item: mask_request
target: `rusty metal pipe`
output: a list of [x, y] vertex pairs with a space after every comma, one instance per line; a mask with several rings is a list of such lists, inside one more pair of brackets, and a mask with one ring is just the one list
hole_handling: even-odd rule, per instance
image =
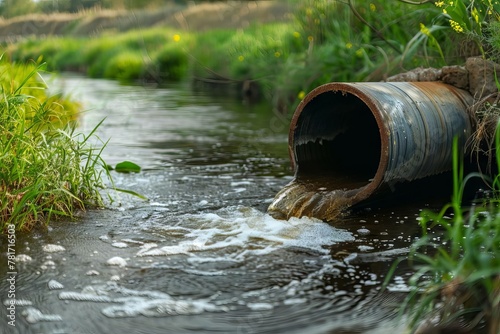
[[473, 100], [468, 92], [440, 82], [373, 82], [369, 83], [329, 83], [318, 87], [309, 93], [298, 106], [292, 119], [289, 134], [289, 155], [296, 174], [294, 180], [277, 194], [268, 211], [275, 216], [285, 218], [293, 216], [310, 216], [328, 220], [333, 219], [340, 210], [366, 199], [383, 188], [391, 187], [397, 183], [415, 180], [450, 170], [452, 161], [452, 142], [457, 136], [462, 148], [471, 133], [471, 123], [467, 110]]

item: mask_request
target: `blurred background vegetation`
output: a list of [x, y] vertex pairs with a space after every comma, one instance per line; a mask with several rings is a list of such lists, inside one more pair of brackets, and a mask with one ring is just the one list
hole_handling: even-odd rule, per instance
[[103, 9], [131, 9], [154, 8], [158, 8], [164, 5], [175, 3], [182, 4], [188, 4], [187, 0], [105, 0], [2, 0], [0, 3], [0, 15], [6, 18], [10, 18], [16, 16], [35, 13], [49, 13], [68, 12], [73, 13], [88, 9], [102, 8]]
[[463, 63], [466, 57], [480, 54], [479, 49], [466, 34], [455, 34], [441, 9], [432, 2], [420, 1], [418, 5], [396, 0], [329, 0], [249, 1], [229, 2], [193, 1], [71, 0], [3, 0], [0, 6], [0, 40], [9, 58], [16, 62], [45, 61], [49, 71], [78, 71], [94, 77], [103, 77], [128, 82], [138, 81], [158, 82], [188, 80], [199, 86], [216, 88], [226, 93], [235, 93], [246, 99], [261, 99], [269, 101], [280, 111], [291, 111], [307, 92], [321, 84], [334, 81], [380, 81], [387, 77], [419, 66], [432, 67]]

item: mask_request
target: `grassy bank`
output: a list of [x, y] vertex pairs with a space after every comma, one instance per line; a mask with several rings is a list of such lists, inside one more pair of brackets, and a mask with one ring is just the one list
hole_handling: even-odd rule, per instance
[[[161, 23], [159, 27], [134, 26], [134, 29], [103, 25], [91, 29], [75, 28], [87, 18], [80, 18], [77, 25], [60, 30], [61, 35], [42, 38], [38, 35], [4, 46], [14, 61], [25, 62], [42, 56], [51, 71], [74, 70], [84, 72], [91, 76], [115, 79], [125, 82], [135, 81], [164, 82], [171, 80], [190, 80], [209, 85], [239, 88], [239, 94], [257, 96], [273, 102], [275, 107], [287, 113], [312, 88], [331, 81], [377, 81], [391, 75], [420, 66], [431, 67], [463, 63], [467, 56], [479, 55], [496, 62], [500, 61], [499, 19], [500, 8], [497, 2], [458, 0], [410, 5], [401, 1], [320, 1], [290, 2], [293, 15], [288, 20], [240, 25], [243, 16], [233, 11], [235, 19], [221, 21], [219, 26], [211, 21], [209, 16], [199, 12], [196, 20], [188, 20], [188, 14], [181, 14], [178, 26]], [[436, 320], [430, 327], [446, 330], [462, 321], [471, 326], [470, 332], [478, 328], [484, 332], [497, 333], [500, 298], [499, 230], [500, 222], [498, 176], [491, 186], [492, 200], [470, 209], [462, 206], [461, 190], [464, 178], [455, 160], [455, 193], [452, 204], [437, 214], [427, 213], [422, 218], [423, 238], [415, 245], [411, 260], [416, 273], [411, 282], [413, 288], [407, 308], [402, 311], [413, 319], [412, 330], [423, 329], [429, 319]], [[31, 194], [30, 189], [41, 189], [35, 171], [54, 169], [43, 165], [32, 169], [25, 161], [52, 162], [35, 155], [49, 138], [52, 146], [52, 134], [63, 133], [63, 137], [71, 139], [68, 152], [72, 152], [73, 133], [51, 129], [29, 132], [36, 140], [32, 143], [25, 140], [16, 141], [10, 138], [23, 138], [26, 128], [37, 129], [17, 111], [17, 103], [29, 101], [15, 88], [10, 89], [17, 94], [8, 95], [10, 118], [17, 121], [15, 136], [8, 133], [1, 147], [10, 147], [5, 172], [15, 170], [1, 203], [19, 204], [19, 210], [2, 208], [2, 216], [7, 217], [18, 212], [38, 218], [30, 203], [42, 203], [59, 193], [67, 196], [63, 202], [78, 207], [85, 203], [85, 198], [99, 201], [92, 187], [84, 194], [77, 193], [78, 186], [97, 176], [92, 168], [75, 177], [75, 184], [52, 181], [56, 186], [53, 192], [42, 190], [34, 200], [24, 194]], [[478, 108], [478, 113], [490, 112], [498, 123], [498, 92], [484, 100], [484, 108]], [[65, 206], [51, 204], [41, 211], [48, 216], [64, 211]], [[23, 152], [32, 152], [29, 159], [20, 160], [14, 157]], [[191, 28], [208, 20], [209, 30]], [[91, 156], [76, 152], [69, 155], [85, 159]], [[75, 166], [80, 164], [64, 160], [57, 164]], [[93, 167], [99, 160], [93, 157], [88, 164]], [[441, 242], [436, 244], [432, 233], [438, 234]], [[496, 149], [500, 149], [500, 141], [497, 136]], [[18, 143], [31, 143], [25, 148]], [[68, 155], [53, 153], [56, 157]]]
[[102, 184], [100, 166], [102, 162], [97, 151], [89, 146], [87, 141], [91, 135], [84, 136], [74, 131], [76, 117], [79, 110], [79, 105], [60, 96], [47, 94], [46, 85], [38, 74], [41, 67], [33, 65], [15, 65], [3, 58], [0, 61], [0, 81], [2, 89], [2, 100], [0, 107], [0, 220], [2, 231], [13, 226], [19, 230], [28, 230], [39, 224], [47, 224], [50, 219], [56, 216], [73, 216], [76, 210], [83, 210], [89, 205], [102, 205], [101, 196], [98, 190]]
[[[460, 154], [464, 149], [454, 146], [453, 190], [452, 201], [437, 213], [427, 211], [421, 214], [422, 238], [413, 245], [409, 257], [401, 260], [409, 263], [413, 267], [415, 272], [409, 281], [410, 291], [404, 304], [400, 313], [410, 319], [410, 329], [412, 333], [480, 333], [495, 334], [500, 332], [500, 212], [498, 204], [500, 199], [500, 174], [487, 175], [475, 174], [464, 175], [462, 161], [466, 158]], [[451, 28], [449, 32], [450, 38], [464, 41], [468, 47], [478, 53], [484, 58], [498, 63], [500, 59], [500, 45], [498, 35], [500, 24], [500, 4], [496, 1], [479, 1], [457, 0], [455, 1], [439, 1], [434, 4], [441, 10], [436, 20], [442, 19]], [[492, 156], [494, 170], [498, 170], [500, 163], [500, 129], [499, 125], [500, 105], [500, 84], [494, 72], [497, 89], [477, 101], [473, 109], [475, 114], [471, 115], [476, 121], [476, 136], [482, 137], [482, 148]], [[464, 202], [463, 194], [468, 181], [478, 176], [489, 184], [489, 188], [473, 203]], [[487, 135], [479, 136], [478, 132], [487, 128]], [[431, 31], [423, 31], [432, 35]], [[393, 270], [397, 267], [396, 261]]]
[[[454, 46], [437, 28], [432, 38], [421, 32], [421, 23], [426, 21], [430, 25], [438, 10], [432, 3], [414, 7], [403, 2], [371, 1], [342, 2], [323, 0], [302, 2], [290, 1], [283, 7], [264, 16], [278, 18], [272, 24], [265, 18], [252, 23], [248, 19], [252, 12], [267, 11], [263, 6], [269, 2], [258, 2], [252, 9], [248, 3], [232, 5], [231, 12], [221, 4], [202, 5], [217, 9], [223, 20], [217, 20], [200, 10], [191, 9], [177, 13], [177, 24], [162, 22], [156, 27], [137, 25], [135, 29], [123, 29], [118, 23], [114, 26], [104, 25], [98, 33], [76, 34], [73, 30], [45, 38], [34, 36], [20, 42], [6, 45], [9, 54], [16, 62], [37, 59], [41, 54], [48, 65], [48, 69], [57, 71], [78, 70], [94, 77], [103, 77], [124, 81], [145, 80], [159, 83], [170, 80], [194, 80], [199, 83], [227, 85], [226, 91], [232, 92], [235, 86], [238, 94], [271, 100], [278, 109], [289, 112], [306, 92], [323, 83], [333, 81], [376, 81], [401, 71], [423, 65], [440, 65], [460, 62], [461, 56], [450, 51]], [[440, 57], [441, 52], [445, 52], [449, 58]], [[439, 51], [435, 46], [438, 41], [441, 45]]]
[[[491, 180], [491, 190], [487, 191], [473, 203], [464, 203], [463, 193], [468, 182], [477, 177], [484, 179], [479, 173], [464, 175], [459, 149], [455, 144], [454, 151], [453, 188], [452, 201], [439, 212], [425, 211], [421, 214], [419, 222], [422, 228], [422, 237], [412, 245], [409, 257], [401, 259], [394, 264], [385, 282], [386, 285], [392, 276], [397, 265], [401, 262], [407, 262], [416, 270], [409, 280], [410, 291], [400, 309], [400, 314], [409, 318], [409, 327], [412, 333], [476, 333], [497, 334], [500, 330], [500, 212], [498, 207], [499, 179]], [[496, 163], [500, 165], [500, 126], [496, 135]]]

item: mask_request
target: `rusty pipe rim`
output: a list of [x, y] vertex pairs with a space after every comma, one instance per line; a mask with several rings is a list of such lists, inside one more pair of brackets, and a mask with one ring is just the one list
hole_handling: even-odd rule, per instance
[[313, 99], [322, 94], [328, 92], [340, 92], [344, 95], [351, 94], [360, 100], [368, 107], [376, 121], [379, 131], [381, 145], [380, 150], [380, 157], [377, 169], [372, 179], [367, 185], [357, 189], [350, 190], [347, 194], [353, 202], [358, 202], [367, 198], [377, 190], [383, 182], [385, 173], [387, 169], [389, 157], [389, 130], [383, 119], [381, 112], [382, 108], [378, 102], [370, 96], [352, 84], [340, 83], [328, 83], [317, 87], [307, 94], [297, 107], [291, 120], [288, 141], [288, 146], [289, 154], [293, 169], [297, 171], [297, 163], [294, 151], [294, 136], [298, 121], [304, 109]]

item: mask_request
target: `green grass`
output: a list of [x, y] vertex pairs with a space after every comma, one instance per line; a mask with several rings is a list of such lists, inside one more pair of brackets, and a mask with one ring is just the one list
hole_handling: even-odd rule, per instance
[[[294, 18], [284, 22], [260, 24], [251, 24], [243, 29], [213, 29], [205, 31], [182, 31], [164, 27], [158, 28], [147, 28], [118, 33], [114, 30], [108, 30], [101, 34], [85, 37], [69, 37], [29, 40], [11, 46], [13, 58], [17, 61], [36, 59], [42, 54], [50, 70], [84, 70], [92, 77], [104, 77], [126, 81], [141, 80], [174, 81], [198, 78], [230, 83], [241, 83], [250, 80], [259, 85], [265, 99], [280, 105], [281, 109], [291, 110], [300, 100], [299, 96], [326, 82], [337, 81], [376, 81], [405, 69], [423, 65], [443, 65], [444, 61], [436, 49], [436, 43], [441, 43], [441, 49], [447, 51], [446, 37], [437, 30], [432, 39], [425, 35], [412, 39], [420, 30], [420, 22], [429, 22], [440, 12], [434, 5], [412, 6], [399, 1], [389, 2], [381, 0], [359, 0], [351, 7], [345, 1], [309, 0], [289, 4], [296, 7]], [[128, 64], [125, 56], [131, 57]], [[142, 58], [142, 64], [139, 60], [138, 53]]]
[[[426, 211], [421, 214], [422, 238], [413, 245], [408, 259], [415, 272], [409, 281], [411, 289], [400, 312], [410, 319], [409, 328], [412, 332], [452, 332], [464, 327], [466, 333], [479, 333], [496, 334], [500, 332], [500, 177], [498, 170], [500, 164], [500, 138], [498, 92], [484, 100], [476, 102], [482, 105], [477, 110], [478, 123], [475, 128], [488, 133], [473, 138], [493, 152], [494, 169], [493, 175], [470, 174], [464, 177], [462, 161], [464, 157], [459, 155], [459, 149], [455, 142], [453, 161], [453, 200], [438, 213]], [[464, 55], [479, 55], [489, 60], [498, 61], [500, 52], [498, 33], [500, 29], [500, 4], [496, 2], [457, 0], [453, 2], [436, 2], [436, 6], [446, 10], [438, 13], [429, 29], [423, 25], [420, 32], [406, 45], [406, 51], [414, 48], [426, 39], [443, 60], [454, 57], [458, 52], [448, 50], [449, 45], [437, 37], [445, 32], [456, 45], [467, 46]], [[468, 182], [475, 177], [490, 181], [489, 197], [475, 203], [467, 203], [464, 198], [464, 189]], [[393, 266], [386, 279], [387, 284], [399, 263], [407, 259], [399, 259]], [[497, 79], [497, 87], [500, 92], [500, 83]]]
[[4, 231], [9, 224], [14, 224], [18, 230], [29, 230], [38, 225], [48, 223], [50, 219], [56, 216], [74, 216], [75, 211], [84, 209], [90, 205], [102, 205], [102, 199], [99, 190], [103, 185], [104, 164], [100, 156], [101, 150], [90, 146], [87, 140], [93, 136], [93, 132], [87, 135], [75, 133], [76, 119], [80, 106], [59, 96], [48, 96], [45, 84], [38, 75], [41, 66], [29, 65], [14, 65], [2, 57], [0, 65], [1, 100], [0, 105], [0, 220]]
[[[464, 208], [463, 196], [465, 187], [470, 178], [485, 177], [475, 172], [464, 177], [459, 150], [455, 141], [454, 154], [453, 183], [454, 183], [452, 201], [439, 212], [425, 211], [421, 214], [422, 237], [412, 245], [409, 258], [396, 261], [386, 278], [385, 285], [389, 282], [397, 265], [406, 259], [415, 271], [409, 281], [411, 290], [400, 310], [401, 314], [406, 314], [410, 318], [409, 326], [412, 331], [435, 328], [449, 330], [458, 325], [466, 327], [471, 332], [495, 334], [500, 330], [500, 261], [500, 210], [498, 206], [500, 199], [494, 197]], [[500, 131], [498, 131], [496, 146], [500, 149]], [[493, 182], [492, 185], [497, 196], [500, 189]], [[497, 159], [500, 163], [500, 151], [497, 149]]]

